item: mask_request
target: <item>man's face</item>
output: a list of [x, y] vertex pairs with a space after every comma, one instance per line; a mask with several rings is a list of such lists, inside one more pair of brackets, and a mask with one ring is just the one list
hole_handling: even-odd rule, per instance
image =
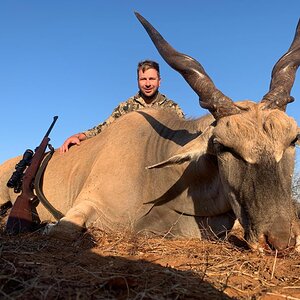
[[149, 69], [144, 72], [140, 69], [138, 73], [138, 86], [141, 92], [147, 97], [152, 97], [157, 91], [160, 85], [160, 79], [158, 73], [155, 69]]

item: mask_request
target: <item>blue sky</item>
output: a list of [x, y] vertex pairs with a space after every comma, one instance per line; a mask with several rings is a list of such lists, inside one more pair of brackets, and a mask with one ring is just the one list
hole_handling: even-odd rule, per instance
[[[197, 59], [204, 67], [206, 71], [220, 90], [235, 101], [246, 99], [259, 101], [268, 90], [271, 71], [275, 63], [286, 51], [291, 43], [300, 14], [300, 0], [243, 0], [187, 0], [183, 1], [159, 0], [146, 1], [140, 0], [79, 1], [75, 0], [55, 0], [51, 1], [31, 0], [1, 0], [0, 5], [0, 81], [1, 117], [0, 163], [11, 157], [21, 154], [28, 148], [34, 149], [40, 142], [56, 114], [59, 118], [50, 136], [52, 145], [57, 149], [68, 136], [92, 127], [107, 118], [118, 103], [125, 100], [137, 92], [136, 69], [137, 62], [144, 59], [154, 59], [160, 63], [162, 76], [161, 92], [178, 102], [188, 117], [196, 117], [207, 113], [198, 105], [198, 98], [180, 75], [173, 70], [162, 60], [143, 28], [134, 15], [134, 11], [138, 11], [153, 24], [174, 48]], [[292, 93], [296, 101], [288, 106], [287, 113], [300, 122], [300, 82], [298, 73]]]

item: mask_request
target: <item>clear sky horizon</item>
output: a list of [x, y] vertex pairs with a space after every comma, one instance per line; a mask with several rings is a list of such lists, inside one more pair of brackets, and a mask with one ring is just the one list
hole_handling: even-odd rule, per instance
[[[60, 116], [50, 135], [52, 147], [58, 148], [68, 136], [92, 127], [106, 119], [117, 105], [137, 92], [136, 67], [139, 60], [152, 59], [160, 63], [162, 79], [160, 91], [178, 103], [190, 119], [206, 114], [206, 110], [200, 108], [197, 96], [179, 74], [168, 66], [160, 56], [143, 28], [134, 15], [134, 11], [139, 12], [155, 27], [174, 48], [197, 59], [203, 66], [218, 88], [234, 101], [248, 99], [258, 102], [268, 90], [273, 66], [276, 62], [287, 50], [293, 38], [300, 15], [300, 0], [264, 0], [227, 0], [145, 1], [139, 0], [77, 1], [2, 0], [0, 4], [0, 93], [2, 112], [0, 123], [2, 134], [0, 145], [0, 163], [12, 157], [22, 154], [27, 148], [36, 149], [51, 123], [54, 115]], [[288, 105], [287, 113], [300, 122], [300, 82], [298, 73], [291, 95], [295, 97], [295, 102]]]

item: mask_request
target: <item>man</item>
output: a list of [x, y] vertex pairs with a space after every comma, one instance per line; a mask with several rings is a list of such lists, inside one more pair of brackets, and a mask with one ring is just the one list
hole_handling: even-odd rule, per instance
[[100, 133], [116, 119], [122, 115], [135, 110], [151, 107], [169, 108], [174, 109], [178, 116], [184, 118], [184, 113], [176, 103], [168, 99], [158, 91], [161, 81], [159, 67], [158, 63], [150, 60], [146, 60], [138, 63], [137, 74], [139, 91], [136, 95], [121, 103], [115, 108], [111, 116], [104, 122], [86, 131], [79, 133], [73, 135], [67, 139], [60, 148], [61, 153], [67, 152], [70, 146], [75, 144], [80, 146], [80, 142], [84, 140], [92, 137]]

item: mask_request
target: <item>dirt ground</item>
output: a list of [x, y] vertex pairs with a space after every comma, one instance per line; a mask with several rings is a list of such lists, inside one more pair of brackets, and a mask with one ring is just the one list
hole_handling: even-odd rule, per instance
[[133, 236], [125, 233], [105, 233], [91, 227], [85, 234], [74, 243], [48, 237], [36, 232], [12, 237], [3, 234], [3, 223], [0, 230], [0, 299], [148, 299], [300, 299], [300, 254], [293, 251], [283, 254], [273, 252], [262, 254], [251, 252], [241, 239], [241, 232], [236, 232], [229, 236], [226, 241], [201, 241], [194, 239], [169, 239], [162, 237]]

